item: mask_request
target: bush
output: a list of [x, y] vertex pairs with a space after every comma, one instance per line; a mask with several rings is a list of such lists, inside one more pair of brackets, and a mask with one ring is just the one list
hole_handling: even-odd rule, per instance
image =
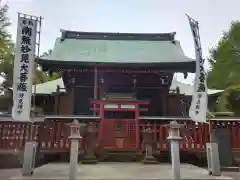
[[234, 115], [239, 116], [240, 116], [240, 85], [231, 86], [225, 90], [222, 94], [219, 99], [219, 101], [216, 108], [218, 112], [225, 112], [230, 111], [234, 112]]

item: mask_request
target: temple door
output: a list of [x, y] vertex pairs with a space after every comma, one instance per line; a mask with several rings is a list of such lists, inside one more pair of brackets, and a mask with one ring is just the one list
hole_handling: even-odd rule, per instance
[[[103, 132], [102, 143], [104, 148], [107, 149], [132, 149], [136, 148], [136, 123], [135, 119], [131, 118], [123, 118], [123, 113], [114, 113], [114, 112], [106, 115], [106, 117], [103, 121]], [[112, 116], [109, 115], [112, 114]]]

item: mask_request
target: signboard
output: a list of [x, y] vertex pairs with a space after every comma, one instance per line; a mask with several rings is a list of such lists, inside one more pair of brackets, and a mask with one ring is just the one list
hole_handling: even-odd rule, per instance
[[17, 121], [30, 121], [31, 102], [32, 90], [32, 85], [34, 65], [35, 51], [37, 31], [37, 27], [38, 21], [36, 18], [32, 18], [31, 16], [27, 17], [21, 17], [19, 13], [18, 24], [16, 44], [16, 50], [14, 64], [13, 87], [13, 99], [12, 118]]
[[116, 104], [105, 104], [104, 107], [106, 109], [117, 109], [118, 107], [118, 105]]
[[206, 74], [204, 70], [204, 60], [202, 57], [202, 51], [200, 41], [199, 31], [198, 22], [194, 20], [188, 16], [189, 21], [191, 29], [193, 36], [195, 48], [196, 62], [196, 72], [195, 79], [194, 90], [192, 98], [191, 106], [189, 110], [189, 115], [192, 120], [198, 122], [206, 122], [206, 118], [208, 107], [207, 85], [206, 78]]
[[120, 108], [125, 109], [135, 109], [135, 105], [127, 104], [122, 104], [121, 103]]

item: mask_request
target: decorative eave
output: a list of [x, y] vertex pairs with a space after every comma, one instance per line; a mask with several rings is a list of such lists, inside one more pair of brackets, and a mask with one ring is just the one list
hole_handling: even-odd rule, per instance
[[166, 33], [123, 33], [103, 32], [89, 32], [77, 31], [73, 31], [65, 30], [61, 29], [61, 41], [63, 41], [66, 39], [82, 39], [101, 40], [126, 40], [133, 41], [131, 40], [148, 41], [172, 41], [174, 44], [176, 32]]
[[62, 30], [62, 36], [56, 39], [56, 41], [51, 55], [38, 58], [36, 61], [48, 69], [61, 68], [61, 66], [69, 69], [76, 66], [87, 67], [91, 66], [94, 67], [104, 66], [115, 67], [127, 67], [136, 68], [140, 67], [147, 68], [157, 67], [175, 72], [195, 72], [195, 60], [185, 56], [179, 41], [175, 40], [175, 33], [147, 34], [121, 33], [110, 33], [88, 32], [79, 32]]
[[[62, 78], [60, 78], [58, 79], [46, 82], [41, 84], [37, 84], [36, 87], [36, 94], [49, 94], [49, 95], [55, 92], [56, 92], [57, 86], [61, 87], [60, 88], [60, 92], [64, 93], [66, 92], [64, 83]], [[193, 90], [193, 85], [186, 84], [178, 81], [175, 79], [173, 79], [171, 84], [170, 91], [176, 90], [176, 87], [179, 87], [180, 93], [180, 95], [185, 96], [192, 96]], [[216, 95], [221, 93], [225, 90], [208, 89], [208, 95]], [[35, 87], [33, 85], [32, 90], [33, 93], [35, 88]], [[8, 88], [11, 89], [13, 88]]]

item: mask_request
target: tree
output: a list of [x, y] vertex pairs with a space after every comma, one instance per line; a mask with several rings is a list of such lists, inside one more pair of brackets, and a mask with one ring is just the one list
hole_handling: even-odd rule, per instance
[[[41, 65], [37, 65], [37, 68], [35, 72], [35, 77], [33, 83], [33, 84], [37, 84], [42, 83], [53, 80], [60, 78], [60, 74], [58, 73], [53, 73], [51, 74], [47, 72], [42, 71], [41, 67], [39, 66]], [[47, 52], [43, 52], [41, 56], [40, 54], [40, 57], [45, 56], [47, 56], [51, 54], [52, 52], [52, 51], [50, 48]]]
[[[7, 26], [8, 28], [11, 24], [7, 16], [8, 6], [6, 5], [1, 8], [0, 9], [0, 74], [4, 79], [2, 84], [1, 85], [1, 91], [2, 91], [7, 88], [12, 87], [13, 75], [13, 66], [15, 49], [14, 48], [14, 44], [11, 39], [11, 35], [7, 30]], [[60, 76], [59, 74], [55, 73], [53, 75], [49, 75], [49, 74], [44, 72], [39, 68], [37, 68], [35, 72], [35, 76], [33, 80], [33, 84], [37, 84], [42, 83], [59, 78]], [[48, 52], [44, 52], [43, 55], [48, 55], [52, 53], [52, 50], [48, 50]]]
[[8, 8], [8, 6], [6, 5], [1, 8], [0, 9], [0, 75], [4, 78], [4, 82], [1, 89], [2, 89], [5, 87], [7, 87], [12, 84], [12, 74], [14, 55], [14, 45], [11, 39], [11, 35], [10, 34], [7, 30], [7, 27], [11, 25], [10, 24], [9, 20], [6, 15]]
[[211, 88], [220, 89], [224, 89], [225, 91], [221, 96], [218, 103], [217, 107], [218, 111], [233, 111], [237, 115], [239, 115], [240, 99], [240, 41], [240, 21], [233, 21], [230, 28], [228, 32], [224, 32], [222, 38], [218, 41], [217, 46], [212, 48], [210, 51], [210, 58], [208, 59], [211, 65], [211, 70], [208, 74], [208, 86]]
[[6, 15], [6, 14], [8, 10], [8, 6], [6, 5], [2, 7], [0, 7], [0, 40], [1, 54], [3, 51], [2, 47], [3, 49], [4, 47], [4, 50], [8, 49], [8, 43], [12, 42], [10, 41], [11, 37], [7, 30], [7, 26], [8, 27], [12, 24], [9, 21], [9, 20]]
[[240, 23], [239, 21], [235, 21], [233, 22], [232, 22], [231, 26], [228, 32], [224, 32], [222, 37], [217, 44], [217, 46], [212, 48], [210, 51], [210, 58], [208, 59], [211, 65], [211, 70], [208, 74], [208, 86], [211, 88], [221, 89], [225, 89], [229, 87], [230, 86], [240, 84], [240, 70]]

